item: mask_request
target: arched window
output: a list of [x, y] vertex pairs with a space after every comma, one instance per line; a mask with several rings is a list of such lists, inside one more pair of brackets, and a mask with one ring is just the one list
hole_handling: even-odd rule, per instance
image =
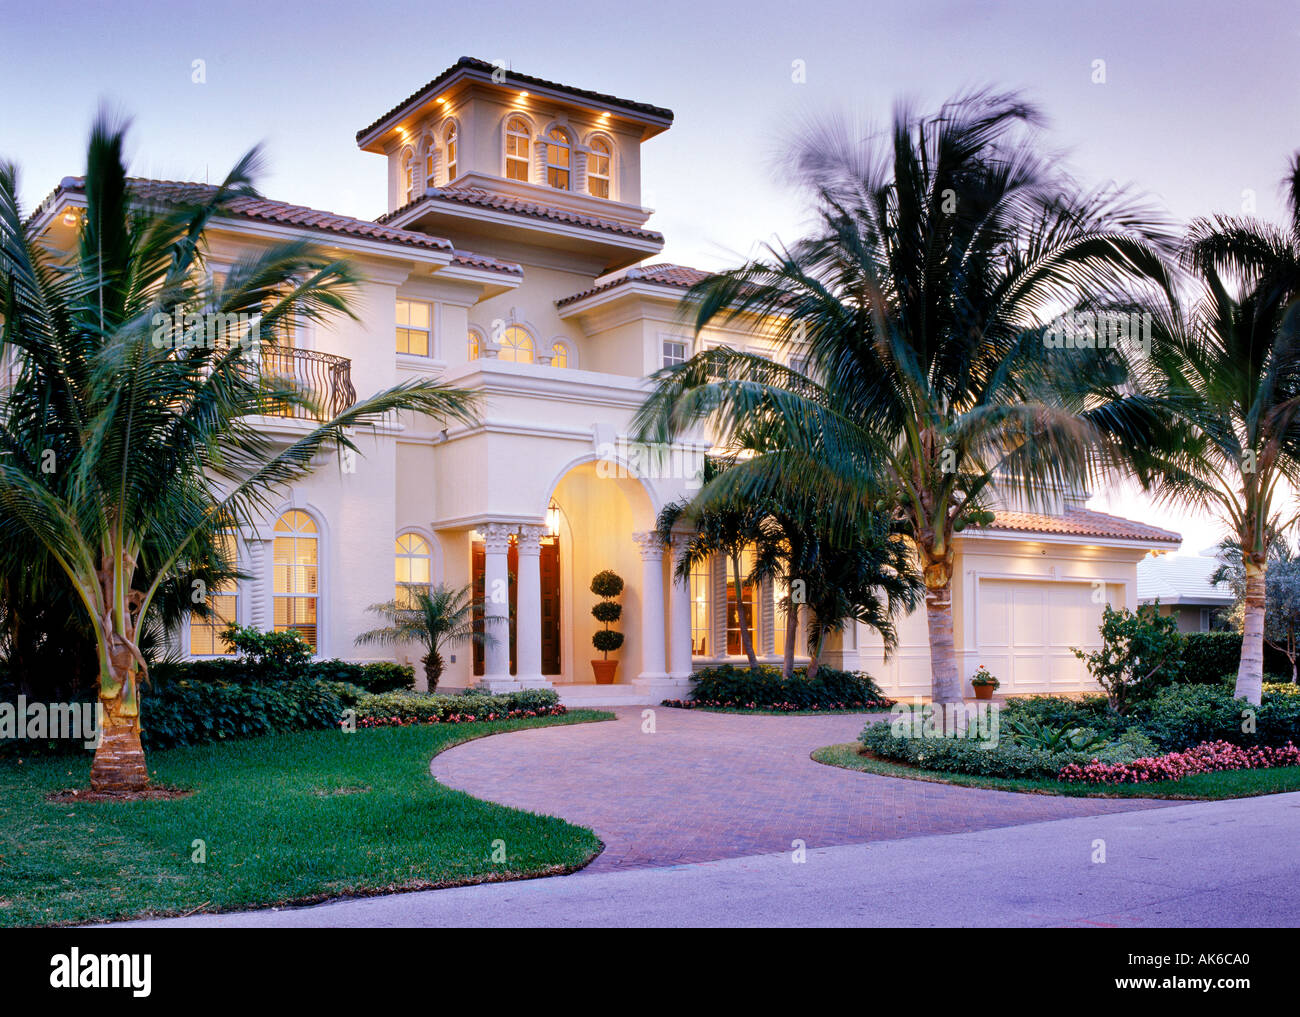
[[411, 202], [414, 197], [414, 185], [415, 163], [414, 153], [408, 149], [405, 153], [402, 160], [402, 190], [404, 197], [403, 204]]
[[571, 169], [571, 145], [568, 134], [560, 127], [550, 129], [547, 139], [547, 183], [554, 188], [565, 190], [570, 189]]
[[449, 184], [457, 177], [458, 149], [458, 133], [457, 126], [454, 121], [450, 121], [444, 131], [444, 144], [446, 155], [447, 183]]
[[396, 538], [395, 553], [395, 600], [398, 606], [404, 608], [415, 608], [417, 594], [430, 592], [432, 577], [432, 561], [430, 543], [419, 534], [409, 533]]
[[552, 345], [552, 359], [551, 363], [553, 367], [561, 368], [565, 368], [569, 367], [569, 351], [567, 346], [563, 342], [557, 341]]
[[471, 327], [468, 332], [468, 360], [478, 360], [482, 355], [482, 337], [478, 330]]
[[603, 138], [598, 137], [592, 140], [587, 165], [588, 192], [593, 196], [604, 198], [610, 197], [611, 149], [609, 142]]
[[284, 513], [274, 525], [273, 552], [273, 595], [274, 603], [273, 622], [275, 631], [297, 631], [315, 652], [318, 647], [319, 555], [318, 549], [319, 533], [316, 522], [305, 512], [295, 509]]
[[[206, 616], [191, 613], [189, 621], [189, 651], [192, 656], [204, 656], [228, 654], [233, 650], [220, 635], [228, 625], [237, 621], [238, 590], [236, 580], [225, 583], [212, 586], [206, 593], [205, 602], [208, 612]], [[237, 566], [237, 554], [234, 530], [223, 530], [217, 538], [221, 548], [221, 556], [223, 563], [232, 567]]]
[[506, 178], [527, 182], [530, 176], [529, 166], [530, 160], [530, 129], [527, 119], [515, 115], [508, 120], [506, 131]]
[[435, 171], [436, 149], [434, 139], [431, 135], [426, 142], [424, 182], [426, 188], [435, 186]]
[[514, 325], [505, 329], [501, 339], [501, 346], [498, 356], [498, 360], [522, 363], [533, 363], [535, 349], [533, 339], [526, 329], [521, 326]]

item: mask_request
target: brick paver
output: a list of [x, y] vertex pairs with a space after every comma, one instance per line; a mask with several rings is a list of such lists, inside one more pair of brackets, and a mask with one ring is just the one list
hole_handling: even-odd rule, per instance
[[434, 757], [431, 772], [443, 783], [484, 799], [590, 826], [607, 846], [589, 869], [594, 871], [706, 861], [790, 850], [796, 839], [810, 848], [988, 829], [1050, 820], [1161, 807], [1173, 803], [1150, 800], [1077, 799], [984, 790], [876, 776], [818, 764], [808, 756], [818, 746], [853, 741], [865, 723], [861, 715], [769, 717], [655, 709], [655, 734], [642, 733], [641, 709], [619, 709], [617, 721], [513, 732], [465, 743]]

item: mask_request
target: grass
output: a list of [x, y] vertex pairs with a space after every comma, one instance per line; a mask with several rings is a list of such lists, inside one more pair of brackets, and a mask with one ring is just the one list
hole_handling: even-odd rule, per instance
[[1087, 785], [1055, 781], [979, 776], [927, 770], [862, 755], [858, 742], [828, 746], [814, 751], [811, 758], [820, 763], [883, 776], [950, 784], [958, 786], [1027, 793], [1050, 794], [1074, 797], [1143, 798], [1213, 800], [1300, 791], [1300, 767], [1283, 767], [1266, 769], [1226, 771], [1188, 776], [1179, 780], [1123, 785]]
[[[315, 902], [329, 898], [554, 874], [583, 867], [603, 847], [591, 830], [486, 802], [438, 784], [429, 773], [429, 759], [455, 744], [498, 732], [611, 719], [613, 714], [575, 710], [561, 717], [363, 730], [351, 735], [335, 731], [306, 732], [156, 752], [148, 760], [155, 783], [195, 789], [192, 795], [172, 801], [54, 804], [45, 799], [48, 792], [88, 785], [88, 760], [66, 758], [0, 761], [0, 926], [53, 925]], [[193, 861], [197, 840], [205, 844], [206, 862]], [[504, 850], [505, 862], [494, 861], [494, 847]]]

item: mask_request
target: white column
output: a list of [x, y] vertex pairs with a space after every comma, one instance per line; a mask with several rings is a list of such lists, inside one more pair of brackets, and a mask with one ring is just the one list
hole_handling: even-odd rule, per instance
[[676, 568], [683, 558], [689, 534], [673, 534], [673, 571], [670, 575], [669, 598], [669, 677], [680, 680], [689, 679], [692, 672], [692, 611], [690, 581], [689, 575], [680, 582], [676, 577]]
[[494, 691], [517, 688], [518, 684], [509, 673], [509, 610], [508, 587], [508, 550], [512, 529], [508, 524], [490, 523], [479, 528], [484, 538], [485, 563], [484, 568], [485, 630], [489, 638], [484, 650], [485, 675], [484, 682]]
[[665, 661], [665, 629], [663, 575], [663, 544], [658, 534], [653, 531], [633, 534], [639, 548], [642, 562], [640, 639], [641, 643], [641, 670], [634, 683], [643, 688], [662, 686], [668, 679]]
[[522, 687], [550, 687], [550, 682], [542, 676], [541, 617], [542, 612], [540, 566], [540, 548], [545, 526], [526, 524], [519, 527], [516, 621], [517, 672], [516, 679]]

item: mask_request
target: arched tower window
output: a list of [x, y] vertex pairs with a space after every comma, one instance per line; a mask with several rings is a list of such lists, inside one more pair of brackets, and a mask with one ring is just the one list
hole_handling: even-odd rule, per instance
[[513, 116], [508, 120], [506, 130], [506, 178], [527, 182], [530, 176], [530, 128], [527, 120], [519, 116]]
[[592, 140], [588, 157], [587, 170], [588, 191], [593, 197], [610, 198], [611, 158], [611, 146], [606, 139], [598, 137]]
[[455, 121], [449, 121], [444, 130], [444, 146], [446, 154], [447, 184], [449, 184], [456, 178], [458, 170], [458, 155], [459, 139], [457, 126]]
[[571, 175], [572, 148], [568, 133], [564, 129], [556, 127], [550, 130], [547, 137], [547, 184], [555, 188], [565, 190], [570, 189]]

